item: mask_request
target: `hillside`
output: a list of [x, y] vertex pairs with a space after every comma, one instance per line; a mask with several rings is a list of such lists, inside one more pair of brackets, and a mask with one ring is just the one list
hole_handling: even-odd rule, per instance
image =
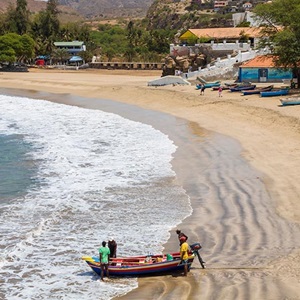
[[[211, 1], [202, 2], [198, 0], [108, 0], [58, 0], [60, 4], [58, 9], [62, 12], [60, 18], [62, 22], [67, 22], [73, 20], [78, 20], [80, 16], [88, 20], [96, 20], [100, 21], [104, 20], [146, 18], [149, 30], [154, 29], [166, 29], [185, 30], [189, 28], [224, 27], [228, 27], [232, 26], [232, 21], [231, 14], [227, 14], [223, 12], [218, 14], [213, 12]], [[45, 0], [27, 0], [29, 8], [33, 13], [45, 8], [46, 4]], [[10, 3], [16, 3], [16, 0], [0, 0], [0, 12], [4, 12], [8, 7]]]
[[[46, 6], [46, 2], [43, 1], [27, 0], [29, 10], [33, 12], [37, 12], [45, 8]], [[11, 4], [15, 5], [16, 1], [17, 0], [0, 0], [0, 12], [2, 13], [6, 11], [10, 4]]]
[[[59, 0], [59, 9], [64, 12], [74, 13], [75, 12], [80, 15], [86, 18], [94, 18], [98, 17], [105, 18], [128, 17], [143, 17], [146, 15], [147, 11], [153, 0]], [[33, 12], [37, 12], [46, 7], [46, 2], [42, 0], [27, 0], [28, 8]], [[10, 4], [15, 4], [17, 0], [0, 0], [0, 12], [5, 12]]]
[[70, 7], [74, 9], [79, 13], [88, 18], [101, 17], [105, 18], [122, 17], [126, 17], [130, 16], [134, 17], [141, 16], [145, 16], [147, 11], [153, 0], [59, 0], [60, 4]]
[[148, 29], [164, 28], [175, 29], [180, 29], [184, 30], [190, 28], [222, 27], [226, 27], [231, 26], [231, 16], [227, 15], [219, 14], [214, 13], [208, 4], [201, 4], [201, 2], [197, 2], [193, 0], [175, 1], [169, 0], [155, 0], [150, 7], [147, 13], [147, 18], [149, 22]]

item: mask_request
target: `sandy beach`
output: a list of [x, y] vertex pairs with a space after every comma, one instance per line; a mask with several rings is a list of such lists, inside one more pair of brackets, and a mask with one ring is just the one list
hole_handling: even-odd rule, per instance
[[[38, 69], [30, 69], [29, 73], [0, 73], [0, 87], [13, 89], [16, 94], [19, 88], [21, 96], [24, 89], [33, 94], [35, 91], [61, 94], [60, 99], [48, 99], [72, 105], [62, 96], [69, 94], [92, 99], [91, 102], [76, 104], [83, 107], [94, 108], [95, 99], [107, 99], [169, 114], [186, 121], [195, 136], [208, 136], [214, 140], [219, 135], [224, 136], [241, 147], [241, 156], [250, 166], [252, 170], [240, 169], [242, 163], [236, 162], [236, 173], [247, 174], [244, 184], [240, 178], [236, 181], [234, 173], [228, 174], [228, 178], [209, 178], [212, 185], [220, 186], [219, 195], [211, 195], [201, 184], [204, 176], [199, 170], [203, 163], [197, 155], [196, 144], [192, 143], [191, 155], [189, 165], [185, 165], [186, 152], [176, 154], [172, 165], [180, 183], [190, 196], [193, 213], [180, 224], [180, 229], [189, 235], [190, 240], [203, 242], [201, 234], [204, 229], [211, 238], [205, 240], [202, 252], [208, 267], [203, 271], [197, 261], [186, 278], [179, 276], [167, 276], [139, 279], [139, 288], [117, 299], [300, 299], [300, 232], [300, 207], [298, 203], [300, 196], [300, 186], [297, 179], [300, 178], [300, 106], [281, 107], [279, 97], [261, 98], [257, 95], [244, 96], [226, 91], [219, 98], [217, 92], [206, 89], [203, 96], [195, 89], [195, 85], [183, 86], [148, 87], [147, 82], [160, 76], [161, 71], [134, 71], [100, 70], [65, 71]], [[222, 172], [226, 172], [226, 164], [233, 163], [228, 155], [230, 149], [215, 149]], [[221, 205], [218, 201], [224, 181], [227, 188], [231, 187], [235, 194], [227, 203]], [[179, 244], [173, 229], [169, 242], [165, 246], [166, 251], [177, 250]], [[210, 208], [204, 211], [199, 200], [201, 193], [212, 199]], [[258, 189], [254, 191], [247, 184], [257, 182]], [[220, 223], [221, 231], [216, 230], [214, 223]], [[209, 256], [210, 251], [215, 253], [214, 257]], [[282, 86], [279, 82], [274, 86]], [[230, 233], [225, 232], [229, 227]]]

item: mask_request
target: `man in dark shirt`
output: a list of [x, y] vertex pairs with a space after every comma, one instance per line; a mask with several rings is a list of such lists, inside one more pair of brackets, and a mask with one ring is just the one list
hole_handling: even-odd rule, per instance
[[115, 240], [113, 240], [115, 239], [111, 237], [110, 239], [109, 237], [108, 246], [110, 250], [110, 258], [116, 258], [117, 246], [117, 244]]

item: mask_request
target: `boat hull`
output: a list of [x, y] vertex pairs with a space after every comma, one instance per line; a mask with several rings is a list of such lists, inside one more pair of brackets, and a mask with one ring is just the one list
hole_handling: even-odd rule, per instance
[[174, 85], [191, 85], [190, 82], [189, 82], [181, 77], [177, 76], [172, 76], [171, 75], [162, 77], [159, 78], [148, 82], [148, 86], [157, 86]]
[[300, 98], [293, 99], [289, 98], [291, 99], [280, 99], [280, 101], [283, 106], [294, 105], [300, 105]]
[[[229, 86], [224, 86], [226, 85], [220, 87], [222, 87], [222, 90], [229, 90], [229, 89], [234, 87], [237, 85]], [[212, 90], [217, 91], [219, 90], [219, 86], [216, 86], [212, 87]]]
[[[181, 262], [181, 258], [176, 257], [172, 260], [168, 260], [160, 262], [155, 262], [147, 263], [142, 259], [146, 257], [137, 257], [133, 258], [125, 258], [115, 259], [111, 261], [108, 268], [110, 276], [127, 277], [134, 276], [132, 277], [158, 275], [170, 274], [184, 271], [184, 266]], [[82, 257], [93, 271], [101, 277], [101, 269], [99, 261], [95, 258], [85, 256], [87, 257]], [[190, 269], [194, 259], [194, 255], [190, 255], [188, 263], [188, 269]]]
[[243, 90], [241, 91], [243, 95], [249, 95], [256, 94], [260, 94], [261, 92], [270, 91], [273, 89], [273, 86], [267, 86], [269, 87], [259, 88], [261, 89], [247, 90]]
[[[221, 84], [219, 83], [205, 83], [207, 84], [203, 84], [204, 88], [219, 88]], [[201, 90], [202, 86], [202, 84], [197, 84], [196, 87], [197, 90]]]
[[230, 88], [230, 91], [233, 92], [237, 92], [247, 90], [254, 90], [256, 87], [256, 85], [252, 85], [250, 86], [240, 86], [232, 88]]
[[203, 84], [208, 88], [215, 86], [217, 86], [221, 84], [221, 83], [220, 81], [208, 82], [202, 78], [201, 77], [197, 77], [197, 80], [201, 82], [201, 84]]
[[283, 90], [269, 91], [265, 91], [260, 93], [260, 96], [263, 97], [270, 97], [279, 96], [288, 95], [289, 91], [289, 89], [281, 89]]
[[220, 87], [221, 84], [218, 82], [214, 82], [216, 83], [208, 83], [204, 84], [205, 89], [206, 88], [219, 87]]

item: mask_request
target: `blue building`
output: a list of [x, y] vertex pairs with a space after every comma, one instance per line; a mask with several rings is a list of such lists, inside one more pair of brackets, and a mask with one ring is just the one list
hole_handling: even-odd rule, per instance
[[256, 82], [281, 82], [284, 80], [290, 80], [293, 78], [293, 74], [292, 70], [288, 70], [281, 68], [275, 67], [272, 56], [268, 55], [264, 56], [258, 56], [253, 59], [246, 62], [242, 64], [239, 68], [239, 82], [245, 81]]

